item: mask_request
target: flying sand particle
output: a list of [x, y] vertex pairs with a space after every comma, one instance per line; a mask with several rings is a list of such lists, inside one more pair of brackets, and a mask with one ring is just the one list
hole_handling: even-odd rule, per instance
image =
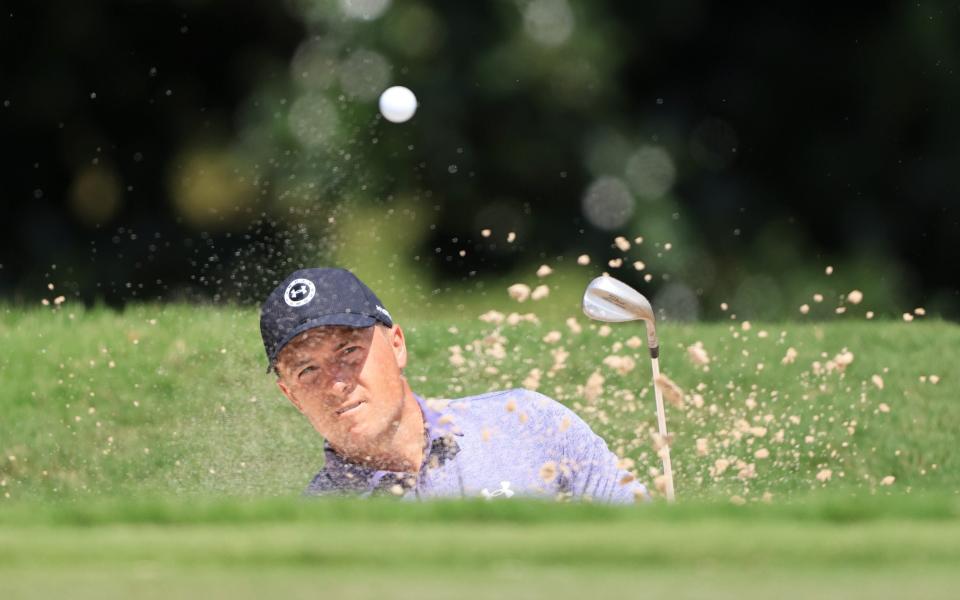
[[656, 490], [662, 495], [666, 495], [667, 485], [667, 479], [665, 475], [659, 475], [654, 478], [654, 482]]
[[665, 374], [660, 373], [654, 383], [660, 388], [663, 395], [671, 404], [678, 408], [683, 406], [683, 390]]
[[798, 355], [797, 350], [790, 346], [787, 350], [785, 355], [781, 361], [781, 364], [790, 364], [794, 363]]
[[605, 379], [599, 372], [595, 371], [590, 375], [584, 388], [583, 395], [588, 402], [592, 404], [596, 402], [603, 394], [603, 386]]
[[710, 364], [710, 358], [701, 341], [697, 341], [692, 345], [687, 348], [688, 356], [695, 366], [700, 366]]
[[478, 319], [487, 323], [498, 324], [503, 322], [505, 318], [505, 315], [495, 310], [491, 310], [479, 316]]
[[557, 477], [557, 464], [553, 461], [548, 461], [541, 466], [539, 473], [540, 478], [546, 483], [552, 482]]
[[695, 444], [696, 448], [696, 452], [698, 456], [705, 456], [709, 453], [709, 449], [708, 440], [705, 438], [698, 438]]
[[529, 297], [531, 292], [530, 287], [525, 284], [518, 283], [510, 286], [507, 291], [510, 297], [518, 302], [525, 302]]
[[603, 360], [603, 364], [615, 370], [618, 374], [623, 375], [627, 374], [635, 368], [635, 362], [630, 356], [620, 356], [612, 355], [604, 358]]

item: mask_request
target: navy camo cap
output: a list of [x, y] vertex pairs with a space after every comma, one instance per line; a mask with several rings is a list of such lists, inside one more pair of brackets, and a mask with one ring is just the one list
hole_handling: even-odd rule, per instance
[[312, 268], [298, 270], [292, 273], [269, 294], [261, 309], [260, 324], [261, 334], [268, 361], [267, 373], [274, 368], [277, 357], [282, 349], [299, 334], [315, 327], [336, 325], [360, 328], [369, 327], [379, 322], [391, 328], [393, 324], [391, 316], [374, 293], [350, 271], [340, 268]]

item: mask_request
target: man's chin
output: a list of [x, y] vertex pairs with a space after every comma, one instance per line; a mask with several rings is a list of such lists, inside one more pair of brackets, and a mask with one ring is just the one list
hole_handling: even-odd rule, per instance
[[374, 428], [368, 423], [356, 423], [345, 430], [342, 438], [345, 442], [334, 447], [342, 449], [342, 453], [354, 456], [359, 455], [367, 455], [376, 450], [378, 446], [378, 435]]

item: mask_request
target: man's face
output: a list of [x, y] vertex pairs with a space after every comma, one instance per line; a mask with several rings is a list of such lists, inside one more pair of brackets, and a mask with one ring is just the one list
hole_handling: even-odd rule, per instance
[[396, 430], [403, 406], [405, 390], [401, 371], [406, 365], [406, 350], [402, 330], [396, 325], [392, 328], [379, 327], [355, 328], [333, 326], [319, 327], [300, 334], [283, 349], [278, 358], [277, 366], [280, 376], [278, 384], [282, 391], [307, 418], [318, 432], [337, 450], [351, 454], [362, 454], [373, 451], [385, 433]]

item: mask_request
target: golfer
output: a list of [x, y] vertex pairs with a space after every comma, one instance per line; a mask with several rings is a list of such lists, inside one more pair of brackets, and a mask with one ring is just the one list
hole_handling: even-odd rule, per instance
[[457, 497], [483, 497], [497, 499], [526, 496], [624, 503], [647, 499], [647, 489], [618, 465], [618, 459], [584, 421], [563, 405], [539, 393], [520, 388], [445, 401], [428, 401], [413, 391], [403, 372], [409, 360], [404, 333], [374, 293], [350, 271], [334, 268], [315, 268], [295, 271], [273, 290], [262, 306], [260, 326], [270, 371], [276, 372], [279, 388], [324, 439], [325, 465], [308, 486], [306, 494], [395, 495], [408, 500]]

